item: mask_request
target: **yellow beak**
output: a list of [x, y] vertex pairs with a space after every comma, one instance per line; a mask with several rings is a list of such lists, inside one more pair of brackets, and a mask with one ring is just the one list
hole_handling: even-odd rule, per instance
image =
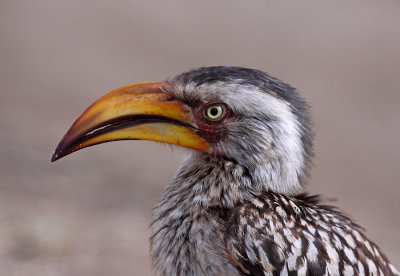
[[194, 124], [190, 108], [174, 99], [173, 97], [164, 92], [171, 84], [167, 82], [142, 82], [121, 87], [107, 94], [94, 103], [78, 118], [65, 135], [58, 145], [52, 157], [51, 161], [53, 162], [73, 152], [83, 148], [110, 141], [134, 139], [158, 141], [177, 145], [193, 149], [207, 152], [210, 148], [209, 144], [202, 138], [198, 134], [198, 130]]

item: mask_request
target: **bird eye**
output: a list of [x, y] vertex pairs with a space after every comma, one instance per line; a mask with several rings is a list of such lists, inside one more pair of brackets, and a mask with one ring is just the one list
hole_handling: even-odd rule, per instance
[[224, 112], [224, 108], [220, 105], [214, 105], [207, 107], [205, 111], [205, 116], [208, 118], [206, 119], [216, 120], [220, 119], [223, 116]]

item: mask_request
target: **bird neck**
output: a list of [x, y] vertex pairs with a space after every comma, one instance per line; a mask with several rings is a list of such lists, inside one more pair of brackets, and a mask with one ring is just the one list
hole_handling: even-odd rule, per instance
[[265, 163], [258, 166], [246, 166], [220, 156], [216, 156], [198, 152], [193, 152], [185, 158], [174, 180], [166, 189], [164, 198], [171, 202], [177, 204], [182, 201], [188, 201], [193, 208], [205, 209], [212, 207], [230, 208], [239, 203], [254, 196], [267, 192], [273, 192], [288, 195], [292, 195], [300, 192], [302, 187], [300, 180], [297, 174], [292, 172], [290, 167], [286, 166], [284, 158], [272, 158]]
[[279, 170], [288, 170], [282, 163], [282, 159], [270, 160], [269, 163], [262, 166], [249, 168], [220, 156], [215, 156], [198, 152], [193, 152], [185, 158], [175, 178], [170, 185], [166, 188], [165, 193], [158, 206], [166, 206], [170, 205], [174, 208], [178, 208], [178, 206], [190, 208], [192, 210], [184, 210], [190, 212], [206, 210], [211, 207], [230, 208], [247, 199], [266, 192], [271, 192], [280, 193], [288, 195], [298, 192], [295, 187], [300, 186], [298, 177], [291, 180], [296, 183], [287, 183], [288, 174]]
[[232, 208], [237, 203], [248, 198], [253, 191], [251, 177], [247, 169], [233, 161], [227, 160], [219, 156], [214, 156], [198, 152], [194, 152], [185, 158], [174, 180], [166, 190], [166, 196], [170, 195], [177, 199], [186, 200], [195, 208], [206, 209], [212, 207]]
[[[218, 223], [220, 214], [217, 210], [229, 209], [245, 201], [250, 201], [264, 193], [269, 191], [267, 186], [257, 182], [268, 177], [257, 178], [253, 177], [254, 172], [242, 165], [219, 156], [214, 156], [194, 151], [182, 164], [174, 180], [167, 187], [163, 196], [154, 209], [154, 218], [152, 224], [151, 251], [154, 266], [159, 274], [164, 275], [188, 274], [195, 275], [202, 275], [211, 268], [218, 272], [212, 274], [225, 275], [222, 271], [227, 271], [230, 265], [225, 263], [223, 250], [215, 252], [216, 248], [222, 248], [221, 239], [216, 237], [221, 229]], [[186, 242], [189, 234], [193, 242]], [[190, 273], [186, 270], [183, 274], [181, 269], [189, 269]], [[233, 275], [231, 272], [226, 275]]]
[[176, 177], [167, 187], [161, 201], [154, 207], [154, 218], [152, 224], [151, 251], [154, 267], [159, 275], [237, 275], [231, 273], [233, 268], [224, 257], [224, 252], [219, 249], [224, 248], [221, 243], [220, 234], [219, 214], [216, 210], [223, 208], [231, 208], [236, 204], [250, 196], [250, 187], [251, 181], [243, 167], [231, 161], [216, 157], [195, 153], [184, 161]]

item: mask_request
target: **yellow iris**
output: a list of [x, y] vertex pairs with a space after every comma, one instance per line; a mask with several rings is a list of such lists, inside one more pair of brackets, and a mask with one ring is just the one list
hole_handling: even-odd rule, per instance
[[215, 106], [211, 106], [206, 109], [206, 115], [209, 119], [213, 120], [217, 120], [218, 119], [222, 116], [224, 111], [222, 106], [216, 105]]

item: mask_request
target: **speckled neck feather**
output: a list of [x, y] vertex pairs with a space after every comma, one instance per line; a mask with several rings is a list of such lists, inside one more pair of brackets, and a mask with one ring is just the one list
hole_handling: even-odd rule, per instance
[[185, 161], [173, 182], [167, 187], [164, 195], [155, 209], [151, 247], [154, 267], [158, 275], [285, 275], [295, 271], [300, 275], [400, 275], [377, 246], [366, 238], [359, 226], [335, 208], [321, 204], [322, 199], [316, 196], [312, 197], [301, 195], [290, 197], [272, 192], [266, 192], [256, 188], [250, 175], [242, 166], [218, 157], [209, 156], [204, 154], [194, 153]]

